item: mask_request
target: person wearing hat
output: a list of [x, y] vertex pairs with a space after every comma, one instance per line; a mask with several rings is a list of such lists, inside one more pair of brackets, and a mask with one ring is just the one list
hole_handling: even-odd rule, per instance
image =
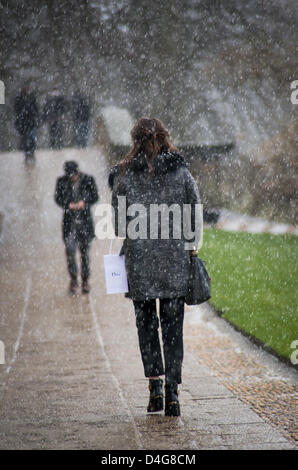
[[77, 246], [81, 254], [81, 267], [82, 293], [87, 293], [91, 290], [88, 282], [90, 275], [89, 248], [92, 240], [95, 236], [94, 225], [90, 208], [92, 204], [98, 202], [98, 193], [96, 184], [93, 177], [81, 172], [76, 161], [68, 161], [64, 163], [64, 169], [65, 175], [58, 178], [56, 183], [55, 198], [56, 203], [64, 209], [64, 213], [62, 227], [63, 238], [65, 245], [68, 270], [71, 278], [70, 283], [70, 293], [75, 294], [78, 287], [78, 282], [77, 278], [78, 272], [75, 257]]

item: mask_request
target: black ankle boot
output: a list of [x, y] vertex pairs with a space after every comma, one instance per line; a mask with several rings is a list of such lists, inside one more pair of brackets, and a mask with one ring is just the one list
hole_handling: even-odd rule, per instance
[[77, 278], [76, 276], [71, 276], [71, 279], [69, 288], [69, 292], [72, 294], [76, 294], [77, 289], [78, 285]]
[[180, 416], [180, 406], [178, 398], [178, 387], [177, 383], [173, 382], [167, 382], [165, 386], [165, 416]]
[[164, 382], [160, 379], [149, 379], [149, 388], [150, 392], [149, 403], [147, 408], [147, 412], [157, 412], [163, 410], [163, 391], [162, 387]]

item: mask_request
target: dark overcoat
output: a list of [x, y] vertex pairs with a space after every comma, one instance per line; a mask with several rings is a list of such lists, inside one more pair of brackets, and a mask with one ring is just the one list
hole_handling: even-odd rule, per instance
[[[94, 177], [81, 173], [78, 191], [76, 198], [74, 199], [72, 182], [68, 176], [63, 176], [57, 179], [55, 194], [55, 200], [58, 205], [64, 209], [64, 212], [62, 226], [63, 239], [65, 240], [71, 231], [75, 228], [78, 240], [89, 242], [94, 238], [95, 234], [94, 229], [94, 225], [90, 208], [92, 204], [96, 203], [98, 200], [98, 192]], [[85, 201], [85, 208], [81, 210], [70, 210], [68, 207], [71, 202], [77, 202], [81, 200]]]
[[[190, 240], [185, 238], [183, 228], [180, 238], [175, 238], [174, 233], [173, 219], [169, 218], [169, 238], [162, 237], [160, 220], [158, 220], [158, 237], [149, 235], [152, 221], [150, 217], [150, 207], [163, 204], [169, 207], [174, 204], [179, 206], [182, 214], [184, 204], [195, 205], [200, 203], [199, 191], [196, 183], [188, 169], [184, 158], [178, 153], [168, 152], [158, 155], [153, 161], [154, 176], [149, 175], [148, 165], [144, 156], [135, 157], [124, 172], [117, 164], [111, 171], [109, 177], [109, 184], [112, 190], [112, 204], [115, 211], [115, 233], [120, 236], [118, 223], [119, 207], [119, 201], [118, 196], [125, 196], [127, 209], [134, 204], [140, 204], [146, 208], [147, 237], [143, 235], [139, 238], [129, 236], [129, 224], [134, 218], [131, 211], [126, 212], [126, 230], [123, 248], [130, 292], [126, 295], [134, 300], [144, 300], [160, 298], [171, 298], [184, 297], [187, 292], [187, 286], [190, 258], [189, 251], [185, 249], [185, 242]], [[202, 219], [198, 222], [202, 225]], [[141, 217], [138, 222], [142, 223]]]
[[32, 93], [22, 93], [16, 97], [14, 106], [16, 115], [15, 124], [16, 129], [21, 135], [25, 135], [31, 132], [32, 130], [37, 128], [39, 123], [39, 114], [38, 107], [36, 101], [35, 95]]

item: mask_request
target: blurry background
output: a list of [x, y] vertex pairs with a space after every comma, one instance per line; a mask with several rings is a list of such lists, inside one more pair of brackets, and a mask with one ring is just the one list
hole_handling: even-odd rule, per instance
[[[223, 207], [293, 224], [297, 223], [297, 202], [298, 106], [291, 103], [291, 82], [298, 78], [298, 17], [297, 0], [158, 0], [47, 0], [10, 0], [0, 2], [1, 53], [0, 60], [0, 78], [5, 84], [5, 105], [0, 105], [0, 151], [19, 149], [19, 136], [15, 128], [14, 100], [24, 85], [31, 85], [42, 114], [49, 93], [55, 89], [69, 101], [78, 90], [87, 97], [91, 106], [91, 115], [88, 145], [97, 145], [98, 119], [104, 107], [112, 105], [127, 109], [134, 119], [147, 115], [159, 117], [165, 122], [177, 144], [192, 145], [194, 150], [190, 155], [192, 170], [197, 177], [204, 204], [210, 207]], [[75, 146], [71, 111], [63, 113], [65, 147]], [[218, 152], [210, 158], [201, 158], [196, 146], [223, 146], [232, 144], [228, 152]], [[38, 148], [46, 148], [50, 145], [47, 125], [41, 121], [38, 131]]]

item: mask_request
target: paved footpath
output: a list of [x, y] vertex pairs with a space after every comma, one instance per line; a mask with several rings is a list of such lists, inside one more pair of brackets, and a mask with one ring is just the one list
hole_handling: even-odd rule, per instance
[[105, 295], [102, 256], [109, 251], [109, 241], [95, 240], [92, 247], [92, 290], [90, 295], [70, 297], [67, 293], [68, 281], [60, 229], [62, 213], [52, 200], [56, 177], [62, 173], [64, 159], [77, 159], [82, 169], [95, 176], [103, 202], [109, 202], [110, 195], [106, 185], [107, 169], [105, 158], [97, 148], [84, 150], [38, 151], [36, 166], [25, 167], [21, 153], [1, 154], [1, 207], [5, 215], [0, 247], [0, 295], [1, 299], [0, 338], [5, 344], [5, 364], [0, 365], [0, 449], [92, 449], [111, 450], [162, 449], [166, 450], [231, 449], [295, 449], [295, 428], [273, 419], [278, 409], [266, 401], [260, 411], [261, 393], [255, 393], [265, 384], [282, 383], [290, 423], [295, 419], [292, 397], [297, 381], [297, 373], [261, 352], [217, 317], [207, 305], [187, 308], [185, 318], [185, 357], [181, 395], [182, 416], [178, 418], [166, 417], [162, 414], [147, 415], [146, 408], [148, 397], [147, 382], [144, 378], [138, 346], [132, 303], [120, 295], [110, 296]]

